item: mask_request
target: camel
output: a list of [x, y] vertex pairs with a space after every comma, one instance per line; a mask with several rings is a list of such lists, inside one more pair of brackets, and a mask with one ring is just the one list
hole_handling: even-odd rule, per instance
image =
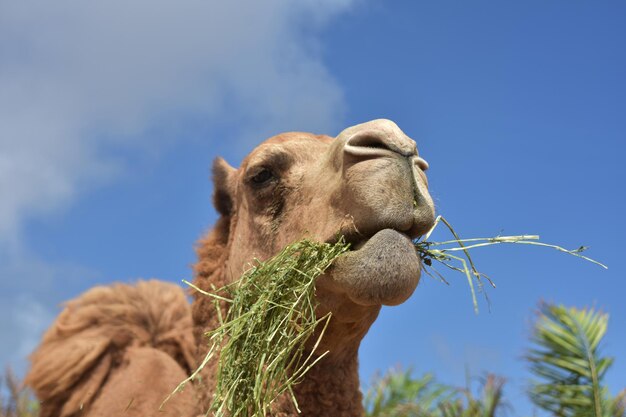
[[[274, 402], [271, 415], [278, 417], [313, 416], [352, 417], [364, 415], [358, 377], [358, 347], [383, 305], [393, 306], [404, 302], [414, 291], [420, 278], [420, 261], [411, 242], [434, 225], [435, 212], [426, 177], [427, 162], [419, 156], [416, 144], [392, 121], [380, 119], [344, 129], [336, 138], [300, 132], [283, 133], [265, 140], [245, 158], [237, 170], [218, 157], [213, 163], [213, 203], [220, 216], [215, 225], [197, 244], [198, 261], [194, 266], [194, 285], [205, 290], [219, 288], [239, 278], [255, 259], [268, 259], [289, 243], [305, 238], [334, 243], [342, 235], [351, 245], [351, 250], [338, 258], [316, 282], [317, 315], [333, 314], [318, 351], [329, 351], [294, 388], [301, 415], [286, 396]], [[210, 298], [195, 292], [190, 307], [180, 287], [156, 281], [143, 281], [133, 285], [121, 284], [95, 288], [68, 303], [31, 358], [32, 366], [26, 380], [42, 402], [41, 417], [108, 416], [112, 415], [185, 417], [203, 414], [211, 401], [214, 384], [215, 359], [202, 369], [201, 377], [172, 397], [159, 409], [163, 400], [200, 362], [209, 348], [204, 334], [218, 325], [217, 307], [226, 313], [227, 304], [216, 305]]]

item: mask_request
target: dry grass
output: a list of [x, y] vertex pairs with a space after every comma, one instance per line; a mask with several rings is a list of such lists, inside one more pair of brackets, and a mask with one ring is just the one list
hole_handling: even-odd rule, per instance
[[[474, 280], [479, 291], [487, 297], [483, 289], [484, 285], [483, 279], [487, 280], [490, 285], [495, 288], [494, 284], [489, 277], [478, 270], [471, 256], [469, 251], [476, 248], [504, 244], [522, 244], [554, 249], [559, 251], [582, 259], [595, 264], [607, 270], [608, 266], [581, 254], [588, 248], [584, 246], [571, 250], [566, 249], [561, 246], [539, 242], [540, 237], [536, 235], [500, 236], [486, 238], [476, 238], [462, 239], [447, 220], [443, 216], [438, 216], [433, 227], [421, 238], [415, 242], [415, 246], [422, 260], [422, 268], [428, 275], [438, 278], [447, 284], [448, 282], [442, 274], [434, 268], [433, 260], [454, 271], [462, 273], [466, 278], [470, 289], [475, 312], [478, 313], [478, 305]], [[428, 240], [435, 228], [442, 222], [455, 239], [439, 242], [434, 242]]]
[[7, 369], [5, 375], [0, 381], [0, 417], [37, 417], [39, 414], [39, 404], [30, 391], [22, 386], [18, 379], [10, 369]]

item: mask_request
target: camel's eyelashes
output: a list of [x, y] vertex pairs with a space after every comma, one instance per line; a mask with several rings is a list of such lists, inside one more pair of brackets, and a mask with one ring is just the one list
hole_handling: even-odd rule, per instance
[[266, 184], [271, 180], [275, 177], [274, 176], [272, 172], [268, 169], [264, 168], [262, 168], [255, 174], [250, 178], [252, 184], [258, 186]]

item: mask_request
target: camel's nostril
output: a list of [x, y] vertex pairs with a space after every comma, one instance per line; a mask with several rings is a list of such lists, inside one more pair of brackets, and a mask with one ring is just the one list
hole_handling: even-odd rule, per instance
[[379, 119], [351, 127], [342, 131], [338, 137], [344, 144], [344, 150], [347, 155], [353, 156], [359, 159], [366, 159], [380, 157], [399, 156], [408, 157], [417, 156], [417, 149], [415, 141], [402, 132], [398, 126], [391, 121], [383, 119]]
[[364, 134], [358, 134], [352, 137], [347, 141], [347, 145], [355, 147], [361, 147], [379, 149], [383, 149], [392, 151], [396, 151], [390, 147], [389, 144], [384, 141], [384, 139], [377, 135], [370, 133]]
[[416, 155], [416, 147], [415, 142], [408, 138], [400, 132], [387, 132], [383, 130], [368, 129], [356, 133], [349, 137], [345, 143], [344, 150], [345, 153], [359, 158], [373, 158], [385, 156], [400, 155], [405, 157]]

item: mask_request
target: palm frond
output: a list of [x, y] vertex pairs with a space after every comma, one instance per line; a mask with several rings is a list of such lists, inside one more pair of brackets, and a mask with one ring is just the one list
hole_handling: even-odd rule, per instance
[[530, 364], [530, 371], [540, 379], [531, 383], [529, 395], [534, 404], [560, 417], [581, 417], [586, 416], [601, 417], [616, 416], [611, 411], [607, 390], [601, 384], [602, 379], [613, 362], [613, 358], [600, 356], [599, 347], [608, 325], [608, 314], [602, 313], [590, 308], [586, 309], [577, 309], [543, 303], [540, 307], [532, 338], [534, 345], [526, 357]]
[[504, 379], [491, 374], [482, 379], [476, 396], [471, 388], [460, 389], [445, 385], [436, 382], [432, 374], [426, 374], [420, 377], [413, 377], [411, 371], [392, 370], [383, 377], [376, 378], [365, 396], [364, 401], [367, 417], [498, 417], [506, 405], [503, 398]]
[[389, 371], [384, 377], [375, 377], [364, 398], [364, 404], [368, 417], [400, 417], [433, 416], [439, 404], [443, 401], [449, 400], [453, 394], [453, 390], [448, 387], [436, 383], [432, 374], [425, 374], [420, 377], [413, 377], [411, 370], [398, 370]]

